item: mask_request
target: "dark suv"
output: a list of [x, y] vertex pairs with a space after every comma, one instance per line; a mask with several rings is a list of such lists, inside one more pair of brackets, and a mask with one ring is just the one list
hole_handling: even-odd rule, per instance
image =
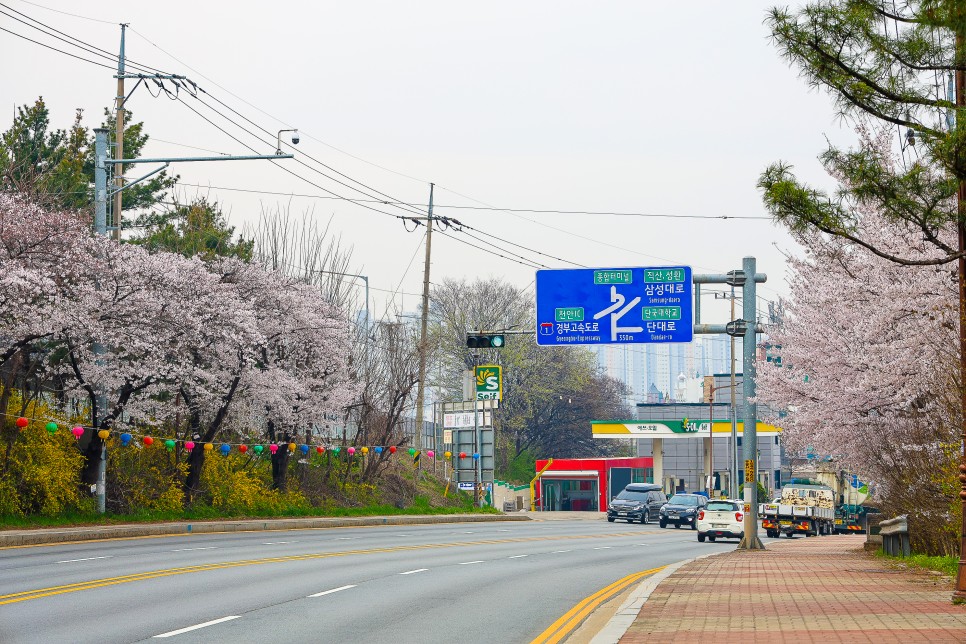
[[664, 529], [669, 523], [676, 526], [687, 525], [696, 530], [696, 519], [698, 511], [705, 508], [709, 499], [703, 495], [680, 493], [672, 496], [660, 509], [659, 526]]
[[658, 519], [660, 508], [666, 501], [666, 497], [659, 484], [633, 483], [626, 486], [608, 505], [607, 520], [613, 522], [618, 519], [630, 522], [637, 521], [646, 524]]

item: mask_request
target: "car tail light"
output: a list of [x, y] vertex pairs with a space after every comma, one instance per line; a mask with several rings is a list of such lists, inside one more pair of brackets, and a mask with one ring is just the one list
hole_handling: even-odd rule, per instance
[[704, 510], [700, 510], [698, 513], [698, 518], [699, 520], [703, 520], [704, 518]]
[[743, 520], [743, 515], [741, 512], [737, 512], [735, 513], [736, 521], [738, 522], [742, 522]]

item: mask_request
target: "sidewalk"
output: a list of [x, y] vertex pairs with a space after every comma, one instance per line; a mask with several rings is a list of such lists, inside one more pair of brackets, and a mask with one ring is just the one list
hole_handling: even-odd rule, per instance
[[926, 571], [899, 569], [863, 551], [864, 538], [857, 535], [845, 535], [794, 539], [765, 540], [766, 552], [734, 551], [694, 560], [681, 566], [655, 587], [619, 643], [626, 644], [645, 642], [713, 642], [717, 644], [760, 642], [836, 642], [885, 644], [891, 642], [966, 642], [966, 606], [950, 604], [954, 580]]

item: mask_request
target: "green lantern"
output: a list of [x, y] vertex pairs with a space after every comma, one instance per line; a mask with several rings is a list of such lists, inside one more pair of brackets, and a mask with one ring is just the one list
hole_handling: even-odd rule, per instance
[[175, 446], [175, 441], [171, 439], [167, 439], [165, 442], [165, 446], [168, 451], [173, 451], [173, 450]]
[[261, 454], [264, 448], [262, 445], [255, 445], [253, 448], [254, 452], [259, 455]]
[[57, 423], [53, 422], [48, 422], [45, 426], [46, 430], [50, 433], [52, 434], [56, 432], [58, 428], [58, 427]]
[[416, 451], [414, 448], [410, 448], [408, 451], [408, 452], [410, 456], [414, 456]]

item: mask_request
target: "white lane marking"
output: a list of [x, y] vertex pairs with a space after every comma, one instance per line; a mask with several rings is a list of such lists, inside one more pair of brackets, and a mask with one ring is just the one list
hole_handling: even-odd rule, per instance
[[608, 546], [604, 546], [606, 547], [594, 547], [593, 550], [609, 549], [612, 547]]
[[298, 541], [281, 541], [279, 542], [263, 542], [262, 545], [274, 545], [283, 544], [298, 543]]
[[194, 548], [179, 549], [173, 550], [170, 552], [178, 552], [191, 551], [200, 550], [217, 549], [217, 547], [196, 547]]
[[241, 616], [228, 616], [213, 620], [203, 623], [154, 636], [154, 638], [166, 638], [174, 636], [195, 630], [210, 626], [224, 622], [239, 618]]
[[307, 596], [310, 598], [318, 597], [330, 594], [349, 589], [356, 587], [356, 585], [347, 585], [343, 586], [318, 593]]
[[407, 575], [414, 574], [422, 572], [429, 570], [424, 568], [422, 569], [417, 569], [399, 573], [401, 575]]
[[496, 531], [503, 532], [508, 532], [511, 530], [505, 529], [499, 529]]
[[507, 557], [510, 559], [527, 557], [529, 555], [523, 554], [519, 555], [518, 555]]
[[464, 531], [463, 534], [473, 534], [476, 532], [472, 531]]
[[350, 540], [354, 538], [346, 537], [342, 537], [340, 538], [336, 538], [336, 540]]
[[484, 563], [484, 561], [482, 560], [476, 560], [474, 561], [462, 562], [457, 565], [468, 565], [473, 564]]
[[631, 545], [640, 546], [648, 546], [651, 544], [645, 543], [639, 543], [637, 544], [633, 544]]
[[573, 551], [571, 550], [557, 550], [559, 551], [554, 551], [550, 554], [563, 553], [568, 553]]
[[85, 561], [111, 558], [114, 556], [97, 556], [99, 557], [80, 558], [82, 559], [66, 560], [58, 561], [55, 563], [67, 563]]
[[411, 536], [410, 534], [397, 534], [394, 536], [406, 537]]

